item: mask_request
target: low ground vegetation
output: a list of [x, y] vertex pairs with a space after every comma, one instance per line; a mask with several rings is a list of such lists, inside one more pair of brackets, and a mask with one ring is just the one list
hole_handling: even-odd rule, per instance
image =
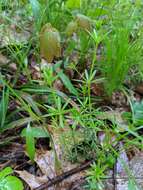
[[[143, 120], [143, 104], [142, 100], [143, 92], [143, 23], [142, 19], [143, 9], [143, 4], [141, 0], [110, 0], [106, 1], [96, 0], [23, 0], [16, 1], [1, 0], [0, 5], [0, 116], [0, 166], [1, 170], [0, 177], [0, 189], [20, 190], [25, 189], [45, 189], [49, 187], [55, 189], [79, 189], [96, 190], [119, 189], [138, 190], [143, 188], [143, 184], [137, 181], [132, 167], [133, 159], [142, 154], [143, 142], [142, 132]], [[48, 159], [49, 165], [43, 167], [40, 163], [41, 158]], [[126, 182], [121, 185], [119, 179], [126, 178]], [[29, 176], [32, 182], [27, 181]], [[73, 172], [76, 177], [72, 179]], [[43, 177], [43, 181], [38, 181]], [[66, 179], [64, 184], [62, 179]]]

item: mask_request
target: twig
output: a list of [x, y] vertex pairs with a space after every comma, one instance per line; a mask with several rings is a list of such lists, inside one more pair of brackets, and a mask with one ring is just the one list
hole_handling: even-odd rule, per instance
[[4, 139], [0, 139], [0, 147], [11, 144], [13, 140], [14, 141], [19, 139], [22, 138], [18, 136], [14, 136], [12, 137], [8, 137]]
[[9, 159], [16, 161], [14, 160], [18, 160], [22, 159], [22, 161], [25, 155], [24, 152], [14, 152], [16, 153], [11, 153], [0, 157], [0, 163], [2, 161], [6, 161], [11, 160]]
[[89, 161], [85, 163], [84, 163], [77, 167], [66, 172], [64, 172], [64, 173], [53, 178], [49, 181], [48, 182], [43, 184], [33, 190], [42, 190], [47, 188], [58, 183], [59, 183], [65, 179], [75, 174], [84, 170], [85, 170], [90, 167], [90, 166], [93, 162], [93, 160]]
[[117, 158], [116, 161], [114, 165], [113, 172], [113, 180], [114, 190], [118, 189], [117, 188], [116, 173], [117, 175]]

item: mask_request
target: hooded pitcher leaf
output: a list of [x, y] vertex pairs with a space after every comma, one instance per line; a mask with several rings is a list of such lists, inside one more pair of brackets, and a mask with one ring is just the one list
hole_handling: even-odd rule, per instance
[[54, 29], [50, 23], [46, 23], [48, 24], [44, 25], [40, 33], [40, 49], [41, 57], [45, 58], [50, 64], [53, 61], [54, 57], [60, 57], [61, 55], [60, 37], [58, 30]]

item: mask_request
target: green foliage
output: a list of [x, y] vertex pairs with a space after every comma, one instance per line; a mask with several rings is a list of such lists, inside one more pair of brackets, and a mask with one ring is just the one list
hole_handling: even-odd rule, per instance
[[[4, 54], [8, 53], [8, 58], [13, 60], [17, 67], [15, 77], [11, 77], [11, 71], [8, 65], [0, 68], [3, 76], [2, 87], [0, 98], [0, 127], [2, 132], [8, 129], [12, 129], [27, 125], [20, 135], [26, 139], [26, 150], [30, 159], [34, 162], [35, 150], [35, 141], [39, 138], [50, 138], [50, 135], [44, 127], [31, 127], [29, 124], [46, 126], [48, 121], [52, 127], [65, 132], [59, 134], [61, 142], [65, 149], [65, 154], [70, 161], [82, 161], [94, 158], [95, 162], [87, 174], [88, 185], [87, 189], [103, 189], [102, 178], [106, 177], [106, 170], [112, 168], [118, 155], [118, 150], [113, 146], [120, 141], [124, 141], [124, 148], [135, 146], [142, 148], [142, 137], [138, 134], [138, 130], [142, 129], [143, 103], [132, 103], [132, 110], [133, 114], [126, 115], [128, 119], [127, 127], [125, 133], [121, 134], [118, 129], [118, 124], [113, 121], [108, 125], [108, 121], [99, 117], [101, 113], [98, 107], [102, 105], [102, 97], [98, 97], [94, 95], [94, 91], [98, 91], [98, 84], [102, 88], [101, 82], [103, 84], [108, 95], [111, 96], [114, 91], [122, 88], [124, 82], [132, 77], [129, 73], [133, 70], [137, 70], [137, 74], [142, 80], [143, 72], [143, 68], [142, 63], [143, 59], [142, 3], [140, 0], [135, 1], [125, 0], [118, 1], [114, 0], [103, 1], [99, 0], [32, 0], [24, 0], [20, 1], [20, 6], [18, 1], [2, 0], [0, 9], [4, 11], [4, 17], [16, 31], [22, 28], [22, 31], [27, 30], [27, 22], [24, 21], [28, 19], [28, 30], [30, 30], [31, 38], [26, 42], [18, 44], [11, 44], [6, 47], [2, 48]], [[10, 15], [14, 14], [17, 20], [17, 7], [22, 11], [24, 10], [22, 19], [23, 25], [14, 22], [13, 17], [7, 16], [10, 10]], [[53, 83], [59, 78], [68, 91], [64, 91], [54, 88]], [[14, 183], [17, 183], [15, 177], [10, 175], [13, 171], [7, 170], [4, 179], [10, 181], [6, 184]], [[8, 110], [9, 99], [16, 102], [16, 109], [9, 114]], [[18, 84], [21, 75], [26, 80], [25, 84]], [[105, 138], [100, 143], [99, 136], [100, 132], [104, 133]], [[68, 77], [67, 68], [73, 73], [74, 79]], [[135, 189], [135, 183], [129, 182], [129, 189]], [[127, 135], [131, 134], [135, 137], [131, 142]], [[37, 79], [33, 78], [36, 72], [41, 76]], [[41, 57], [51, 64], [41, 62]], [[101, 96], [106, 96], [103, 91]], [[32, 17], [35, 23], [33, 30], [33, 21]], [[20, 190], [21, 186], [19, 185], [17, 189]], [[115, 138], [114, 142], [110, 142], [114, 139]]]
[[30, 124], [28, 124], [26, 129], [23, 129], [22, 134], [21, 132], [21, 136], [26, 138], [26, 150], [30, 159], [32, 160], [30, 161], [34, 161], [35, 153], [35, 138], [45, 138], [49, 137], [49, 135], [46, 129], [38, 127], [31, 127]]
[[[127, 29], [125, 28], [117, 28], [112, 35], [108, 36], [105, 40], [106, 48], [105, 58], [105, 62], [103, 64], [103, 69], [104, 75], [106, 79], [105, 87], [107, 91], [108, 94], [111, 95], [113, 91], [120, 88], [130, 68], [132, 63], [128, 62], [128, 55], [130, 55], [131, 56], [129, 51], [130, 51], [131, 46], [129, 42], [129, 33]], [[121, 77], [116, 77], [119, 76]]]
[[138, 125], [142, 125], [143, 123], [143, 101], [139, 102], [133, 102], [132, 105], [133, 119], [134, 124]]
[[66, 2], [66, 6], [67, 8], [76, 9], [80, 8], [81, 4], [81, 0], [67, 0]]
[[13, 171], [11, 167], [8, 167], [6, 168], [1, 171], [0, 172], [0, 189], [3, 190], [24, 190], [24, 187], [20, 179], [14, 176], [12, 176], [10, 175], [14, 172]]
[[34, 18], [36, 22], [37, 24], [41, 16], [41, 6], [38, 0], [29, 0], [30, 3], [32, 8]]
[[58, 76], [54, 76], [54, 70], [52, 66], [45, 66], [44, 68], [43, 66], [42, 73], [43, 71], [43, 76], [46, 84], [50, 87], [52, 87], [53, 82], [58, 78]]
[[0, 103], [0, 128], [1, 130], [4, 126], [7, 112], [9, 99], [9, 91], [10, 90], [6, 89], [6, 87], [4, 87], [2, 93], [2, 97]]
[[89, 177], [87, 177], [87, 179], [89, 182], [89, 189], [92, 190], [99, 189], [97, 190], [101, 190], [105, 187], [104, 186], [101, 179], [105, 177], [105, 174], [104, 173], [107, 166], [105, 165], [103, 166], [99, 164], [95, 164], [95, 162], [92, 166], [91, 170], [89, 171], [88, 172]]
[[140, 189], [132, 179], [130, 179], [128, 183], [128, 190], [140, 190]]
[[78, 92], [75, 87], [74, 87], [69, 79], [63, 72], [64, 71], [60, 71], [58, 74], [59, 78], [61, 79], [65, 86], [69, 91], [70, 92], [75, 95], [78, 96]]
[[28, 155], [32, 162], [33, 160], [34, 162], [35, 152], [35, 140], [33, 134], [32, 129], [29, 123], [26, 129], [26, 151]]
[[[49, 137], [48, 132], [44, 129], [41, 127], [32, 127], [31, 132], [33, 137], [36, 138], [45, 138]], [[27, 133], [27, 129], [25, 127], [22, 131], [21, 135], [22, 137], [26, 137]]]
[[140, 63], [142, 59], [142, 41], [140, 38], [136, 38], [132, 37], [132, 35], [134, 31], [134, 27], [139, 17], [136, 13], [136, 9], [130, 1], [123, 1], [123, 2], [115, 4], [115, 6], [119, 9], [115, 9], [118, 11], [113, 11], [111, 16], [112, 16], [111, 20], [110, 21], [110, 30], [109, 34], [105, 37], [103, 41], [105, 45], [104, 52], [103, 57], [104, 55], [104, 61], [102, 61], [102, 67], [101, 71], [105, 77], [106, 79], [105, 88], [108, 95], [111, 95], [113, 91], [114, 91], [121, 88], [124, 82], [127, 77], [129, 71], [133, 65], [140, 65]]
[[12, 168], [8, 167], [4, 169], [0, 172], [0, 179], [4, 178], [8, 175], [12, 174], [13, 172]]

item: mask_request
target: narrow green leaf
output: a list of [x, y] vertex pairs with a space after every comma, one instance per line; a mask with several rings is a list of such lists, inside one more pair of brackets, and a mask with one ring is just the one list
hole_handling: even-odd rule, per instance
[[32, 8], [33, 14], [34, 17], [37, 22], [40, 18], [41, 12], [41, 7], [40, 3], [36, 0], [29, 0], [30, 3]]
[[29, 123], [26, 129], [26, 150], [30, 159], [32, 160], [30, 161], [34, 161], [35, 151], [35, 143], [33, 135], [31, 126], [30, 125]]
[[23, 94], [20, 92], [22, 97], [31, 107], [35, 112], [36, 114], [40, 116], [41, 114], [41, 113], [36, 103], [32, 98], [33, 97], [28, 94]]
[[0, 127], [1, 129], [4, 125], [7, 111], [8, 107], [9, 95], [9, 90], [5, 90], [5, 88], [3, 89], [2, 98], [0, 104]]
[[128, 190], [139, 190], [139, 189], [135, 183], [135, 180], [134, 182], [131, 178], [128, 183]]
[[78, 93], [74, 86], [72, 84], [68, 77], [62, 72], [64, 71], [62, 71], [58, 73], [58, 75], [68, 90], [73, 94], [77, 96], [78, 96]]
[[62, 98], [66, 101], [68, 100], [71, 105], [77, 108], [78, 111], [79, 109], [72, 99], [71, 99], [64, 93], [58, 90], [51, 88], [46, 87], [48, 86], [33, 85], [25, 85], [27, 86], [23, 86], [23, 89], [22, 87], [21, 91], [35, 94], [41, 94], [41, 95], [45, 94], [47, 95], [49, 93], [54, 93]]
[[3, 127], [1, 131], [3, 132], [8, 129], [12, 129], [26, 124], [29, 122], [31, 122], [35, 120], [30, 117], [24, 117], [26, 118], [22, 118], [11, 122], [5, 125], [4, 128]]

